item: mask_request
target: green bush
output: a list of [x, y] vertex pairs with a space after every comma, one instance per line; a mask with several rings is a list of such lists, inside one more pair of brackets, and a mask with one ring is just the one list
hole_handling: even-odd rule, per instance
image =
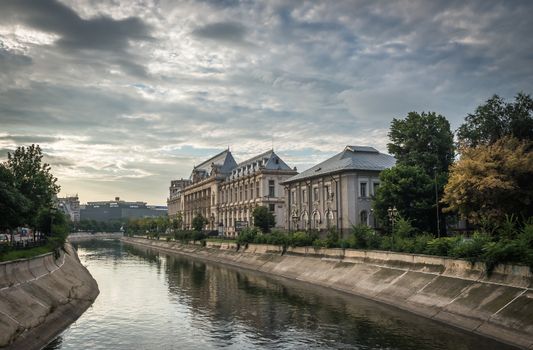
[[449, 253], [461, 238], [462, 237], [441, 237], [439, 238], [435, 238], [431, 240], [427, 243], [426, 253], [432, 255], [445, 256], [449, 256]]
[[326, 236], [326, 247], [331, 248], [337, 247], [339, 244], [339, 233], [335, 227], [331, 228], [330, 228]]
[[490, 237], [487, 235], [479, 232], [475, 232], [472, 238], [467, 238], [463, 237], [454, 245], [449, 253], [451, 257], [458, 258], [464, 258], [472, 262], [472, 263], [479, 260], [483, 253], [483, 248], [486, 244], [490, 242]]
[[376, 240], [372, 238], [376, 236], [373, 229], [366, 225], [353, 225], [352, 228], [352, 239], [350, 239], [352, 248], [360, 249], [364, 249], [375, 248], [379, 247], [379, 243], [376, 247], [371, 247], [371, 245], [375, 245]]
[[416, 229], [414, 228], [409, 220], [402, 217], [400, 217], [395, 221], [394, 228], [394, 233], [395, 237], [404, 238], [413, 237], [416, 233]]
[[255, 238], [258, 234], [258, 229], [254, 227], [247, 227], [240, 231], [238, 235], [236, 240], [237, 244], [242, 245], [246, 245], [249, 243], [253, 243]]
[[288, 245], [292, 247], [311, 246], [312, 246], [314, 240], [319, 238], [318, 237], [318, 233], [313, 231], [314, 232], [310, 232], [296, 231], [298, 232], [290, 233], [288, 236]]

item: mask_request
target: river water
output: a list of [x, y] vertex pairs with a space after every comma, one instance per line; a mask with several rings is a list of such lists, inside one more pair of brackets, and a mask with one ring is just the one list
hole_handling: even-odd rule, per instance
[[100, 294], [91, 308], [49, 345], [46, 349], [298, 349], [484, 349], [512, 349], [505, 345], [452, 328], [378, 303], [315, 286], [256, 273], [128, 245], [118, 241], [90, 241], [77, 244], [79, 258], [98, 282]]

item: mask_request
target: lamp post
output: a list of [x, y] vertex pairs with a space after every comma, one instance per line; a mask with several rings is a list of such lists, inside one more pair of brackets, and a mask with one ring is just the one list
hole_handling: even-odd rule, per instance
[[49, 213], [50, 211], [50, 225], [49, 236], [52, 236], [53, 226], [53, 222], [54, 216], [56, 212], [57, 211], [55, 207], [51, 207]]
[[389, 207], [387, 211], [388, 212], [388, 216], [391, 223], [391, 235], [392, 243], [395, 243], [393, 242], [394, 238], [394, 225], [396, 218], [398, 215], [398, 211], [395, 206], [393, 208]]
[[437, 234], [440, 239], [440, 222], [439, 213], [438, 196], [437, 177], [437, 171], [436, 173], [437, 168], [435, 165], [433, 169], [434, 171], [435, 190], [436, 208], [437, 227]]

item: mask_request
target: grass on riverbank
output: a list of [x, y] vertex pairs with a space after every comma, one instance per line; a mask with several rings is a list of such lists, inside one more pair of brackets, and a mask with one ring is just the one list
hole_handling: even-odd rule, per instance
[[221, 243], [235, 243], [238, 241], [235, 239], [231, 239], [213, 238], [208, 238], [207, 240], [208, 242]]
[[9, 250], [4, 252], [0, 252], [0, 262], [10, 261], [15, 260], [22, 259], [26, 259], [30, 258], [51, 252], [56, 248], [50, 244], [45, 244], [47, 245], [21, 250]]

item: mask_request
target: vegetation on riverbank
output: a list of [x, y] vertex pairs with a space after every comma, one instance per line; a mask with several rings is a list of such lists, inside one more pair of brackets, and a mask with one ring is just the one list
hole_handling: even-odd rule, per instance
[[348, 236], [342, 240], [335, 229], [330, 230], [324, 238], [320, 238], [319, 232], [285, 232], [275, 231], [269, 234], [263, 234], [256, 228], [245, 229], [241, 232], [236, 241], [239, 245], [243, 246], [249, 243], [278, 245], [285, 247], [293, 247], [312, 246], [316, 248], [344, 248], [391, 251], [418, 254], [423, 254], [463, 259], [473, 262], [484, 262], [490, 272], [498, 264], [503, 263], [519, 264], [528, 265], [533, 271], [533, 223], [527, 223], [524, 227], [520, 228], [510, 220], [509, 225], [500, 229], [493, 235], [478, 230], [471, 236], [462, 235], [447, 237], [435, 237], [426, 233], [416, 234], [416, 231], [407, 220], [400, 219], [392, 235], [382, 235], [366, 225], [354, 226]]
[[[50, 165], [42, 161], [43, 157], [41, 149], [37, 144], [26, 147], [19, 147], [12, 153], [8, 153], [8, 160], [0, 164], [0, 232], [5, 234], [10, 238], [8, 242], [4, 241], [0, 245], [0, 261], [32, 257], [61, 248], [70, 230], [69, 222], [63, 214], [55, 208], [54, 199], [61, 189], [51, 171]], [[34, 233], [28, 237], [17, 237], [17, 241], [13, 240], [19, 227], [30, 227]]]

